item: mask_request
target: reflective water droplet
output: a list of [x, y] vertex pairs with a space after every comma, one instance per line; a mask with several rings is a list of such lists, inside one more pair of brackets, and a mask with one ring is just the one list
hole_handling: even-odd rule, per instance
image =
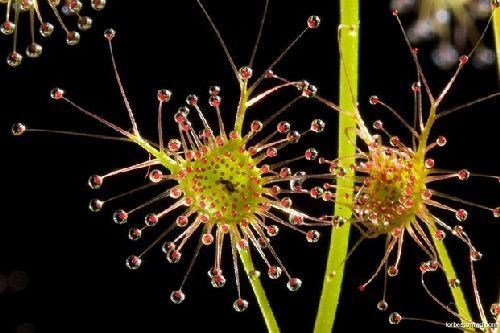
[[446, 233], [442, 230], [437, 230], [434, 232], [434, 236], [436, 240], [440, 240], [440, 241], [444, 239], [446, 235]]
[[170, 263], [178, 263], [180, 260], [182, 256], [182, 254], [180, 251], [174, 250], [169, 250], [166, 255], [167, 259]]
[[21, 54], [17, 52], [14, 51], [9, 54], [7, 58], [7, 63], [12, 67], [16, 67], [20, 65], [22, 61], [23, 58]]
[[460, 286], [460, 280], [456, 278], [453, 278], [449, 280], [449, 285], [451, 288], [455, 288], [459, 286]]
[[429, 158], [427, 159], [426, 159], [424, 163], [426, 168], [429, 169], [433, 168], [435, 164], [434, 160], [430, 158]]
[[113, 221], [118, 224], [124, 224], [127, 222], [128, 218], [128, 213], [122, 209], [119, 209], [113, 213]]
[[243, 80], [247, 80], [251, 78], [253, 73], [253, 72], [251, 68], [247, 66], [244, 66], [240, 68], [239, 71], [240, 78]]
[[55, 88], [50, 91], [50, 97], [55, 100], [58, 100], [64, 97], [64, 93], [66, 92], [60, 88]]
[[209, 89], [209, 94], [213, 96], [218, 95], [220, 93], [221, 89], [219, 86], [211, 86]]
[[483, 256], [484, 255], [480, 252], [476, 250], [472, 250], [470, 253], [470, 256], [473, 261], [477, 261], [481, 260], [481, 259]]
[[277, 124], [277, 132], [282, 133], [280, 134], [285, 134], [289, 132], [290, 130], [291, 124], [286, 121], [282, 121]]
[[314, 29], [318, 28], [321, 22], [321, 20], [319, 16], [312, 15], [314, 16], [310, 16], [307, 20], [307, 25], [309, 29]]
[[90, 17], [86, 16], [81, 16], [78, 20], [78, 28], [83, 31], [89, 30], [92, 26], [93, 21], [92, 20]]
[[470, 173], [467, 169], [463, 169], [459, 171], [458, 171], [457, 175], [458, 179], [462, 181], [466, 180], [470, 177]]
[[102, 208], [104, 204], [104, 202], [98, 199], [92, 199], [89, 204], [89, 210], [93, 212], [99, 212]]
[[326, 126], [323, 120], [319, 119], [314, 119], [311, 123], [310, 130], [314, 132], [319, 133], [323, 132]]
[[379, 103], [379, 98], [376, 96], [374, 95], [369, 98], [369, 102], [371, 105], [375, 105]]
[[41, 56], [43, 50], [41, 45], [34, 43], [32, 43], [28, 45], [25, 51], [26, 55], [31, 58], [37, 58]]
[[145, 225], [149, 227], [153, 227], [154, 226], [158, 223], [159, 219], [157, 215], [153, 213], [150, 213], [146, 215], [144, 221], [145, 221]]
[[447, 138], [444, 136], [440, 136], [436, 139], [436, 143], [439, 147], [443, 147], [447, 142]]
[[500, 216], [500, 207], [497, 207], [492, 210], [493, 215], [495, 218], [499, 218]]
[[298, 278], [292, 278], [294, 277], [290, 278], [288, 282], [287, 283], [287, 288], [291, 291], [295, 291], [299, 290], [302, 285], [302, 280]]
[[399, 324], [402, 319], [401, 315], [399, 313], [395, 312], [394, 312], [389, 315], [389, 323], [393, 325], [395, 325]]
[[221, 97], [218, 95], [214, 95], [209, 98], [209, 102], [210, 106], [215, 107], [219, 107], [221, 103]]
[[306, 240], [311, 243], [315, 243], [319, 241], [320, 237], [320, 233], [316, 230], [309, 230], [306, 234]]
[[314, 160], [316, 159], [318, 155], [318, 151], [317, 150], [313, 148], [310, 148], [306, 150], [304, 155], [307, 160]]
[[393, 277], [397, 276], [399, 272], [398, 268], [396, 266], [392, 265], [390, 266], [389, 267], [387, 271], [388, 276]]
[[388, 303], [384, 300], [382, 300], [377, 303], [377, 309], [380, 311], [384, 311], [388, 309]]
[[80, 36], [79, 32], [75, 31], [69, 31], [66, 36], [66, 40], [67, 44], [72, 46], [78, 44], [80, 40]]
[[220, 288], [224, 286], [226, 282], [226, 281], [225, 277], [221, 274], [217, 274], [211, 277], [211, 285], [215, 288]]
[[17, 123], [13, 125], [11, 131], [13, 135], [18, 136], [22, 135], [25, 131], [26, 130], [26, 126], [24, 124], [20, 123]]
[[490, 307], [490, 313], [494, 316], [496, 317], [500, 315], [500, 303], [493, 303]]
[[106, 4], [106, 0], [92, 0], [91, 3], [92, 8], [95, 10], [99, 11], [105, 8]]
[[162, 246], [162, 252], [166, 254], [170, 251], [174, 250], [176, 247], [175, 243], [171, 242], [165, 242]]
[[242, 312], [246, 310], [248, 307], [248, 301], [245, 300], [241, 298], [238, 298], [233, 304], [233, 308], [238, 312]]
[[139, 256], [131, 255], [126, 260], [126, 265], [129, 269], [134, 270], [138, 269], [141, 266], [142, 262], [141, 258], [137, 257]]
[[5, 21], [5, 22], [1, 24], [0, 29], [1, 32], [6, 35], [9, 35], [13, 33], [15, 29], [16, 25], [13, 23], [9, 21]]
[[166, 102], [170, 101], [171, 97], [172, 97], [172, 93], [170, 90], [164, 89], [159, 89], [157, 93], [157, 97], [158, 101], [162, 102]]
[[468, 216], [468, 212], [464, 209], [458, 209], [455, 213], [455, 215], [456, 219], [460, 222], [462, 222], [466, 220]]
[[185, 294], [180, 290], [175, 291], [171, 292], [170, 297], [171, 301], [175, 304], [179, 304], [183, 302], [185, 299]]
[[88, 184], [91, 189], [98, 189], [102, 186], [103, 182], [103, 177], [96, 175], [91, 175], [88, 180]]
[[52, 34], [54, 30], [54, 26], [50, 23], [48, 22], [44, 22], [40, 25], [39, 32], [43, 37], [48, 37]]
[[270, 225], [266, 227], [267, 234], [271, 237], [272, 237], [276, 236], [279, 232], [279, 227], [275, 225]]
[[135, 241], [139, 240], [142, 236], [142, 230], [138, 228], [130, 228], [129, 231], [128, 236], [130, 240]]
[[280, 267], [278, 266], [270, 266], [268, 270], [268, 274], [269, 278], [274, 279], [278, 279], [281, 275], [282, 271]]

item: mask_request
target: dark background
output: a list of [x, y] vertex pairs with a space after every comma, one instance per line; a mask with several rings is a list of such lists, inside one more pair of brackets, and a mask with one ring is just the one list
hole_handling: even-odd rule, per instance
[[[203, 251], [185, 288], [187, 300], [179, 307], [169, 302], [169, 293], [178, 287], [195, 242], [191, 241], [179, 265], [168, 265], [157, 248], [152, 251], [139, 271], [131, 272], [123, 264], [126, 257], [144, 247], [152, 235], [136, 245], [127, 240], [127, 226], [116, 226], [110, 219], [115, 208], [132, 207], [147, 197], [141, 195], [106, 208], [100, 215], [92, 215], [86, 205], [96, 194], [86, 186], [87, 177], [144, 160], [144, 153], [133, 145], [43, 134], [15, 138], [10, 135], [10, 126], [19, 120], [31, 127], [82, 131], [107, 134], [111, 132], [65, 106], [50, 100], [48, 93], [54, 86], [62, 86], [73, 100], [119, 124], [127, 126], [126, 113], [114, 80], [103, 30], [111, 26], [118, 31], [114, 44], [117, 61], [140, 127], [147, 138], [155, 136], [156, 90], [169, 87], [175, 96], [167, 112], [181, 105], [187, 93], [197, 93], [204, 102], [211, 84], [222, 85], [227, 127], [233, 117], [237, 86], [215, 37], [194, 1], [143, 2], [110, 0], [106, 11], [96, 14], [92, 31], [83, 34], [78, 47], [67, 47], [60, 29], [44, 44], [44, 56], [36, 61], [26, 60], [16, 69], [0, 66], [0, 79], [3, 182], [0, 228], [0, 273], [6, 276], [17, 269], [26, 272], [29, 285], [19, 293], [8, 289], [0, 294], [0, 332], [12, 333], [21, 323], [31, 323], [37, 332], [166, 332], [179, 331], [234, 332], [263, 332], [265, 327], [247, 281], [243, 280], [243, 293], [250, 301], [250, 308], [242, 314], [231, 309], [235, 296], [229, 262], [230, 252], [225, 252], [227, 286], [220, 291], [210, 287], [206, 272], [212, 263], [213, 251]], [[348, 263], [335, 332], [374, 330], [390, 332], [441, 332], [439, 327], [407, 322], [396, 328], [387, 323], [389, 311], [398, 311], [403, 315], [448, 321], [454, 321], [427, 297], [420, 286], [417, 266], [425, 257], [409, 238], [405, 246], [400, 275], [389, 281], [388, 300], [391, 309], [382, 314], [374, 308], [382, 293], [382, 277], [378, 278], [362, 295], [356, 288], [371, 275], [383, 254], [383, 239], [365, 242]], [[338, 17], [338, 1], [296, 1], [272, 0], [268, 20], [254, 71], [259, 74], [303, 27], [309, 14], [319, 14], [323, 19], [320, 29], [309, 33], [275, 70], [291, 79], [305, 78], [318, 85], [322, 96], [337, 101], [338, 58], [336, 32]], [[367, 102], [369, 95], [378, 94], [410, 120], [412, 109], [412, 98], [409, 88], [415, 77], [414, 66], [386, 1], [364, 1], [361, 14], [360, 108], [369, 123], [381, 116], [389, 129], [407, 139], [401, 126], [387, 113], [370, 107]], [[320, 291], [329, 238], [326, 229], [319, 244], [307, 244], [299, 234], [282, 229], [273, 243], [289, 270], [304, 281], [302, 289], [293, 295], [285, 286], [285, 277], [275, 281], [262, 279], [283, 332], [311, 332]], [[457, 169], [464, 168], [489, 174], [498, 174], [498, 109], [492, 101], [448, 117], [437, 126], [434, 135], [443, 134], [450, 140], [447, 146], [432, 153], [438, 167]], [[254, 42], [263, 1], [206, 1], [208, 10], [218, 25], [238, 65], [246, 65]], [[466, 229], [485, 258], [476, 265], [480, 291], [487, 307], [498, 298], [498, 223], [489, 212], [470, 208]], [[291, 156], [313, 144], [326, 157], [335, 156], [337, 115], [312, 101], [302, 101], [284, 116], [298, 129], [303, 128], [314, 118], [321, 117], [330, 125], [320, 138], [311, 136], [287, 152]], [[494, 67], [479, 72], [468, 65], [444, 103], [450, 107], [499, 90]], [[498, 206], [498, 182], [473, 178], [468, 182], [449, 181], [439, 187], [442, 191], [493, 207]], [[107, 197], [143, 183], [143, 172], [110, 180], [97, 195]], [[465, 246], [448, 236], [447, 242], [466, 290], [470, 290]], [[423, 66], [435, 91], [444, 85], [450, 74], [437, 70], [427, 56], [433, 44], [421, 46]], [[256, 116], [272, 112], [295, 95], [293, 91], [256, 111]], [[445, 301], [451, 299], [439, 274], [428, 283]], [[0, 40], [1, 57], [6, 57], [10, 41], [3, 36]], [[439, 213], [449, 224], [456, 224], [451, 214]], [[318, 215], [320, 206], [305, 207], [309, 213]], [[140, 224], [143, 215], [139, 213], [130, 223]], [[171, 117], [167, 117], [167, 133], [172, 133]], [[265, 273], [265, 266], [256, 258], [257, 266]], [[491, 44], [492, 37], [489, 31], [485, 43]], [[404, 16], [404, 23], [411, 22], [411, 16]]]

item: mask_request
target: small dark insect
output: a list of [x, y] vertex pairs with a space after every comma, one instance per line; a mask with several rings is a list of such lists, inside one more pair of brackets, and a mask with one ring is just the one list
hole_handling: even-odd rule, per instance
[[225, 188], [228, 192], [232, 193], [236, 192], [236, 190], [235, 186], [231, 181], [222, 179], [218, 182], [220, 182], [220, 184], [224, 185]]

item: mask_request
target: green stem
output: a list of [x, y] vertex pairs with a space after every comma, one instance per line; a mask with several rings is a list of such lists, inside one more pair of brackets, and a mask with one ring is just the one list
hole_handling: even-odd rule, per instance
[[494, 31], [496, 48], [497, 62], [499, 74], [500, 76], [500, 11], [497, 7], [497, 9], [494, 9], [493, 18]]
[[253, 263], [250, 255], [247, 249], [239, 251], [239, 255], [246, 273], [248, 277], [259, 306], [265, 322], [267, 329], [269, 333], [279, 333], [280, 331], [277, 322], [275, 318], [271, 307], [267, 298], [259, 277], [252, 273], [255, 271]]
[[[451, 292], [454, 300], [455, 305], [461, 318], [461, 322], [472, 322], [472, 318], [462, 289], [460, 286], [454, 288], [450, 287]], [[457, 279], [456, 273], [454, 267], [450, 258], [447, 250], [443, 242], [434, 239], [434, 244], [438, 253], [439, 257], [448, 281], [452, 279]]]
[[[350, 224], [346, 223], [342, 228], [332, 229], [330, 246], [322, 292], [314, 330], [315, 333], [328, 333], [332, 332], [343, 280], [343, 267], [348, 251]], [[340, 72], [340, 109], [354, 113], [356, 108], [352, 101], [357, 99], [358, 71], [359, 27], [359, 0], [340, 0], [341, 25], [355, 27], [354, 32], [350, 29], [341, 29], [340, 48], [343, 54]], [[349, 167], [355, 160], [351, 158], [342, 158], [338, 164], [347, 171], [346, 177], [337, 180], [337, 201], [335, 207], [335, 215], [350, 220], [352, 212], [348, 207], [351, 206], [354, 186], [353, 170]], [[341, 114], [339, 118], [338, 158], [353, 156], [356, 151], [355, 143], [356, 139], [355, 132], [347, 129], [356, 127], [355, 117], [349, 115]]]

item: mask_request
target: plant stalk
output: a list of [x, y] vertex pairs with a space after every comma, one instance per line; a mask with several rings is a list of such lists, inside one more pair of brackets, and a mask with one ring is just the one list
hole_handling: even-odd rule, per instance
[[[332, 332], [342, 286], [345, 260], [348, 252], [350, 224], [346, 223], [343, 227], [332, 229], [330, 245], [322, 292], [314, 329], [314, 333], [328, 333]], [[340, 0], [340, 24], [351, 28], [341, 29], [339, 45], [344, 57], [340, 64], [340, 108], [345, 111], [354, 113], [355, 107], [352, 102], [357, 100], [359, 43], [359, 0]], [[347, 129], [356, 127], [355, 117], [340, 113], [338, 136], [338, 155], [340, 159], [339, 166], [343, 167], [347, 172], [346, 176], [337, 180], [337, 200], [335, 206], [334, 214], [349, 221], [353, 212], [347, 207], [351, 206], [354, 189], [353, 170], [349, 167], [354, 162], [354, 158], [342, 158], [352, 156], [356, 153], [356, 136], [354, 132]]]
[[493, 13], [493, 21], [494, 31], [496, 50], [497, 63], [499, 76], [500, 79], [500, 9], [496, 8]]
[[253, 263], [250, 254], [248, 250], [240, 250], [239, 253], [240, 258], [243, 264], [244, 269], [247, 275], [260, 309], [266, 325], [267, 329], [269, 333], [279, 333], [280, 331], [279, 327], [275, 318], [271, 307], [267, 298], [259, 277], [252, 273], [255, 271]]

